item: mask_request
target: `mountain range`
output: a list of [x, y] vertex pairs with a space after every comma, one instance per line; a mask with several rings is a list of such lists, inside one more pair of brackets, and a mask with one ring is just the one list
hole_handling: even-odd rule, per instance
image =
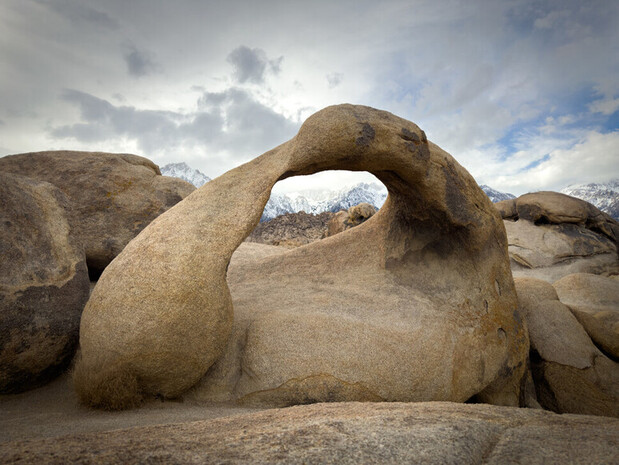
[[190, 183], [197, 187], [200, 187], [212, 179], [210, 178], [198, 170], [192, 168], [184, 162], [178, 163], [170, 163], [160, 168], [161, 174], [165, 176], [177, 177]]
[[591, 183], [587, 184], [571, 185], [561, 190], [562, 193], [585, 200], [608, 214], [615, 219], [619, 220], [619, 179], [614, 179], [606, 183]]
[[[286, 213], [295, 213], [301, 211], [316, 214], [323, 212], [338, 212], [363, 202], [369, 203], [378, 209], [383, 205], [387, 197], [387, 189], [382, 185], [375, 183], [360, 183], [354, 186], [336, 190], [306, 190], [284, 194], [273, 192], [264, 210], [261, 221], [266, 221]], [[560, 192], [585, 200], [615, 218], [619, 220], [619, 178], [605, 183], [594, 183], [568, 186]], [[198, 187], [210, 181], [210, 177], [182, 162], [164, 165], [161, 169], [162, 175], [178, 177], [187, 181]], [[498, 191], [486, 185], [480, 185], [481, 189], [486, 193], [492, 202], [516, 198], [511, 194]]]

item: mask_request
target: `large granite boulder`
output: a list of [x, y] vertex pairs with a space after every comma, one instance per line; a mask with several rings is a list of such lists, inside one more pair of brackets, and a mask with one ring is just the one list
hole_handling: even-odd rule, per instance
[[373, 205], [364, 202], [351, 207], [346, 211], [342, 210], [335, 214], [335, 215], [329, 222], [327, 228], [327, 235], [330, 236], [334, 235], [356, 226], [364, 222], [376, 213], [376, 209]]
[[557, 192], [538, 192], [494, 204], [504, 219], [508, 238], [513, 277], [533, 277], [553, 282], [569, 274], [583, 272], [608, 275], [619, 273], [619, 259], [617, 253], [617, 241], [619, 237], [619, 223], [587, 202]]
[[92, 152], [50, 151], [13, 155], [0, 158], [0, 172], [9, 172], [52, 183], [65, 193], [73, 203], [68, 212], [69, 220], [77, 238], [85, 247], [87, 262], [90, 271], [96, 277], [125, 246], [134, 237], [155, 218], [193, 191], [195, 187], [183, 180], [162, 176], [157, 166], [148, 159], [135, 155]]
[[616, 361], [619, 360], [619, 280], [603, 276], [584, 273], [579, 273], [566, 276], [554, 283], [553, 285], [561, 302], [569, 307], [572, 312], [585, 329], [595, 344]]
[[567, 306], [560, 301], [553, 286], [545, 281], [533, 278], [514, 278], [522, 312], [527, 321], [531, 347], [531, 367], [539, 403], [545, 408], [561, 413], [572, 413], [602, 415], [619, 417], [619, 365], [604, 355], [593, 343], [585, 330]]
[[466, 465], [489, 464], [573, 464], [616, 464], [619, 441], [619, 420], [585, 415], [559, 415], [546, 411], [492, 406], [434, 402], [424, 403], [340, 403], [297, 406], [211, 420], [138, 427], [112, 431], [70, 435], [57, 438], [15, 441], [0, 444], [0, 461], [5, 464], [21, 463], [88, 463], [121, 464], [131, 463], [236, 464], [256, 463], [265, 464], [451, 464]]
[[66, 367], [74, 354], [77, 345], [80, 314], [88, 298], [89, 284], [83, 249], [76, 242], [65, 214], [68, 203], [66, 196], [51, 184], [0, 172], [0, 393], [14, 393], [37, 387], [51, 379]]
[[[520, 318], [507, 255], [507, 244], [501, 218], [473, 178], [448, 154], [429, 141], [417, 126], [392, 114], [362, 106], [342, 105], [327, 108], [310, 117], [292, 140], [204, 185], [146, 227], [105, 270], [83, 313], [80, 333], [81, 357], [75, 369], [75, 385], [83, 402], [108, 409], [132, 405], [143, 395], [178, 396], [198, 382], [219, 357], [223, 361], [206, 376], [217, 385], [204, 388], [220, 395], [224, 390], [232, 399], [276, 405], [329, 400], [466, 400], [472, 398], [517, 406], [528, 353], [527, 331]], [[371, 171], [389, 188], [390, 196], [381, 210], [365, 223], [344, 233], [249, 264], [236, 272], [228, 268], [233, 253], [258, 223], [274, 184], [280, 179], [334, 169]]]

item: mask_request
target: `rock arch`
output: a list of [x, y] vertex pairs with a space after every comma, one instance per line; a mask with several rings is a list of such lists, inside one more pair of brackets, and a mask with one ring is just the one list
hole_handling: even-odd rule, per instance
[[[347, 284], [368, 278], [368, 286], [397, 294], [374, 312], [394, 313], [409, 330], [397, 357], [409, 358], [409, 369], [399, 372], [400, 380], [380, 379], [388, 374], [371, 374], [376, 380], [343, 379], [328, 373], [338, 383], [357, 386], [384, 400], [465, 400], [476, 394], [498, 403], [517, 405], [529, 342], [517, 312], [517, 303], [509, 266], [505, 233], [501, 218], [471, 176], [451, 156], [432, 143], [416, 125], [391, 114], [364, 106], [342, 105], [327, 108], [309, 117], [293, 139], [206, 184], [153, 222], [106, 268], [83, 314], [80, 333], [81, 357], [76, 366], [75, 385], [83, 402], [105, 408], [120, 408], [134, 404], [142, 394], [175, 397], [194, 386], [224, 351], [233, 325], [233, 310], [226, 274], [232, 254], [257, 224], [275, 182], [288, 177], [335, 169], [370, 172], [383, 182], [390, 194], [383, 208], [363, 225], [341, 234], [270, 259], [274, 277], [293, 264], [295, 276], [316, 276], [316, 265], [328, 263], [328, 277], [349, 276]], [[316, 292], [327, 301], [311, 303], [310, 310], [327, 315], [336, 307], [360, 325], [367, 315], [353, 313], [363, 302], [348, 306], [339, 299], [329, 302], [329, 284]], [[259, 391], [270, 392], [278, 399], [277, 386], [265, 387], [251, 379], [244, 395]], [[292, 375], [271, 366], [276, 384]], [[371, 339], [361, 341], [358, 349], [371, 351]], [[367, 360], [372, 364], [381, 359], [380, 354]], [[365, 329], [371, 336], [373, 325], [373, 319]], [[272, 318], [291, 319], [280, 312]], [[311, 399], [320, 400], [329, 393], [318, 394]]]

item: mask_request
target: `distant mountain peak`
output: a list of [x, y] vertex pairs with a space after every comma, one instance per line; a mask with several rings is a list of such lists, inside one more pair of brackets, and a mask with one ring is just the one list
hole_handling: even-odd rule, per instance
[[179, 162], [177, 163], [171, 163], [160, 168], [162, 175], [180, 178], [192, 184], [197, 187], [200, 187], [212, 179], [210, 178], [198, 170], [192, 168], [184, 162]]
[[494, 203], [505, 200], [517, 198], [513, 194], [509, 193], [504, 193], [496, 190], [486, 185], [481, 185], [480, 187], [489, 198]]

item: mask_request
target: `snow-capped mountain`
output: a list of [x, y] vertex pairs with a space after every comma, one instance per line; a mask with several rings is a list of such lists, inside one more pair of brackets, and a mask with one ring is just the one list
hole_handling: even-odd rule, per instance
[[316, 214], [323, 212], [336, 212], [347, 209], [362, 202], [368, 202], [378, 209], [384, 204], [387, 196], [387, 190], [384, 186], [374, 183], [361, 183], [351, 187], [338, 190], [308, 190], [285, 194], [273, 193], [264, 210], [261, 221], [265, 221], [286, 213], [296, 213], [300, 211]]
[[198, 170], [192, 168], [183, 162], [178, 163], [170, 163], [160, 168], [162, 175], [180, 178], [190, 183], [199, 188], [211, 179]]
[[[354, 186], [338, 190], [308, 190], [285, 194], [273, 193], [264, 210], [261, 221], [265, 221], [287, 213], [296, 213], [300, 211], [316, 214], [323, 212], [336, 212], [340, 210], [346, 210], [352, 206], [365, 202], [369, 203], [378, 209], [384, 204], [388, 193], [384, 186], [376, 183], [361, 183]], [[574, 197], [580, 198], [594, 205], [614, 218], [619, 220], [619, 179], [615, 179], [605, 183], [596, 183], [573, 185], [564, 188], [561, 192]], [[164, 175], [178, 177], [200, 187], [211, 179], [198, 170], [191, 168], [185, 162], [168, 164], [162, 167], [160, 172]], [[511, 194], [498, 191], [486, 185], [480, 186], [492, 202], [516, 198]]]
[[619, 179], [614, 179], [606, 183], [594, 183], [575, 185], [571, 185], [561, 190], [562, 193], [587, 201], [608, 214], [615, 219], [619, 220]]
[[496, 190], [486, 185], [481, 185], [480, 187], [489, 198], [494, 203], [505, 200], [517, 198], [515, 196], [509, 193], [504, 193]]

